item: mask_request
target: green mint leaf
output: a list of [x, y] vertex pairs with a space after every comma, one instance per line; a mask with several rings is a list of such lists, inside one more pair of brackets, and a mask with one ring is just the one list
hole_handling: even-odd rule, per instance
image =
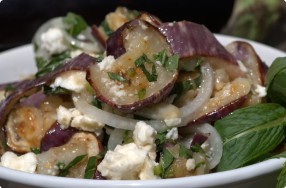
[[174, 55], [170, 57], [169, 57], [165, 64], [166, 70], [169, 72], [175, 72], [178, 68], [179, 59], [179, 55]]
[[163, 66], [165, 67], [165, 64], [168, 57], [167, 56], [167, 50], [165, 49], [161, 51], [156, 54], [153, 55], [153, 59], [156, 61], [160, 62], [162, 65]]
[[60, 87], [53, 88], [47, 85], [45, 85], [44, 84], [43, 89], [44, 94], [49, 95], [51, 95], [62, 94], [62, 95], [70, 93], [70, 91], [64, 88]]
[[279, 57], [281, 58], [276, 58], [269, 68], [267, 73], [266, 76], [267, 98], [268, 97], [271, 102], [279, 103], [280, 104], [284, 106], [286, 106], [286, 84], [285, 80], [286, 76], [286, 57]]
[[110, 36], [113, 32], [110, 28], [107, 22], [105, 21], [107, 20], [105, 20], [101, 22], [100, 26], [103, 30], [107, 36]]
[[81, 155], [76, 157], [67, 165], [65, 165], [65, 164], [61, 162], [57, 163], [58, 169], [59, 167], [59, 172], [58, 176], [65, 177], [68, 173], [68, 172], [71, 168], [75, 166], [83, 160], [87, 155], [85, 154], [86, 155]]
[[139, 99], [140, 99], [140, 100], [144, 98], [146, 94], [146, 88], [142, 88], [144, 89], [140, 89], [137, 94]]
[[126, 144], [134, 142], [133, 137], [133, 131], [127, 130], [124, 132], [123, 140], [123, 144]]
[[[136, 59], [135, 62], [135, 66], [140, 68], [150, 83], [151, 82], [157, 81], [157, 77], [158, 77], [155, 65], [147, 56], [148, 55], [144, 54], [143, 55]], [[145, 62], [152, 65], [152, 73], [149, 72], [146, 68], [144, 64]]]
[[172, 154], [166, 149], [164, 149], [162, 154], [161, 155], [160, 161], [159, 164], [160, 165], [162, 166], [162, 176], [163, 178], [166, 177], [166, 173], [168, 168], [170, 167], [174, 160], [174, 158]]
[[100, 101], [95, 97], [94, 97], [91, 103], [92, 103], [92, 105], [100, 109], [102, 109], [102, 106]]
[[31, 152], [32, 152], [36, 154], [40, 154], [41, 152], [39, 148], [31, 148]]
[[121, 82], [128, 82], [128, 80], [119, 74], [112, 72], [107, 72], [108, 75], [111, 80], [113, 80]]
[[184, 146], [185, 145], [180, 144], [179, 155], [179, 157], [186, 158], [186, 159], [191, 158], [192, 158], [192, 154], [193, 154], [192, 150], [189, 149]]
[[92, 179], [96, 170], [97, 160], [96, 156], [93, 156], [89, 158], [88, 161], [87, 165], [85, 170], [84, 179]]
[[217, 167], [217, 171], [223, 171], [241, 167], [268, 153], [277, 147], [285, 138], [285, 127], [286, 109], [277, 104], [271, 103], [260, 104], [240, 109], [235, 111], [221, 120], [216, 121], [215, 127], [221, 136], [223, 141], [223, 153], [221, 161]]
[[68, 51], [64, 51], [64, 52], [57, 54], [53, 55], [49, 60], [45, 60], [41, 59], [37, 61], [40, 61], [37, 63], [38, 71], [35, 76], [37, 77], [41, 77], [50, 72], [51, 72], [62, 65], [66, 63], [66, 60], [70, 58], [70, 52]]
[[285, 188], [286, 186], [286, 161], [283, 166], [282, 170], [279, 175], [277, 179], [277, 181], [276, 188]]
[[63, 19], [64, 24], [66, 24], [67, 29], [66, 29], [69, 34], [74, 37], [81, 33], [82, 31], [86, 29], [88, 25], [87, 24], [85, 20], [80, 16], [74, 13], [69, 12]]

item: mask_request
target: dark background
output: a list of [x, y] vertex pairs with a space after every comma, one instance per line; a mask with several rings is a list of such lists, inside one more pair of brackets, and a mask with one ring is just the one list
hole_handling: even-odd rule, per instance
[[54, 17], [67, 15], [65, 14], [70, 11], [79, 14], [86, 19], [89, 24], [99, 24], [107, 13], [114, 11], [117, 6], [125, 6], [130, 9], [140, 10], [149, 12], [157, 16], [164, 21], [174, 21], [187, 20], [203, 24], [213, 32], [218, 33], [226, 23], [232, 11], [234, 0], [222, 0], [218, 1], [210, 0], [197, 1], [183, 0], [130, 0], [50, 0], [0, 0], [0, 51], [2, 51], [17, 46], [30, 43], [35, 32], [40, 25], [49, 19]]

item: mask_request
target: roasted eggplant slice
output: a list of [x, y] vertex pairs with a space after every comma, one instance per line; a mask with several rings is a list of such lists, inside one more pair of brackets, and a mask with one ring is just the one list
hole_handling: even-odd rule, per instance
[[170, 47], [165, 38], [158, 30], [158, 29], [149, 23], [138, 19], [137, 19], [123, 25], [107, 40], [107, 52], [108, 56], [101, 62], [90, 66], [87, 73], [87, 79], [94, 89], [96, 93], [97, 98], [102, 101], [115, 108], [127, 111], [133, 111], [141, 108], [147, 105], [157, 103], [167, 96], [175, 83], [178, 73], [177, 68], [179, 56], [172, 54]]
[[247, 73], [248, 77], [251, 81], [252, 87], [252, 92], [247, 101], [247, 105], [260, 103], [263, 98], [264, 97], [262, 93], [259, 93], [259, 89], [257, 89], [261, 86], [264, 86], [264, 82], [266, 74], [268, 68], [267, 65], [262, 62], [260, 58], [257, 54], [254, 49], [249, 43], [241, 41], [236, 41], [227, 45], [226, 48], [235, 58], [242, 65], [240, 65], [242, 70], [243, 70]]
[[205, 26], [190, 22], [186, 21], [179, 21], [181, 22], [164, 23], [160, 25], [159, 29], [163, 35], [165, 35], [174, 53], [180, 55], [180, 67], [183, 67], [183, 63], [197, 63], [196, 59], [200, 57], [211, 58], [207, 61], [213, 61], [212, 65], [216, 70], [215, 66], [218, 68], [225, 68], [232, 79], [245, 75], [238, 67], [238, 65], [235, 59], [218, 41], [215, 37]]

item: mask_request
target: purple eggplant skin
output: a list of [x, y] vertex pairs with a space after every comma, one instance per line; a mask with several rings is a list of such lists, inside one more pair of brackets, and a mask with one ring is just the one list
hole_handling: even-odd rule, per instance
[[73, 135], [77, 132], [78, 132], [77, 129], [71, 127], [65, 128], [67, 129], [62, 129], [60, 124], [57, 122], [56, 121], [46, 133], [42, 139], [41, 141], [40, 150], [42, 152], [48, 151], [50, 148], [59, 146], [63, 145], [68, 142]]
[[99, 26], [93, 25], [91, 28], [93, 37], [100, 43], [103, 48], [106, 48], [106, 42], [107, 36], [97, 27]]
[[230, 101], [230, 103], [224, 106], [219, 107], [216, 110], [206, 114], [194, 120], [189, 123], [188, 122], [188, 126], [191, 126], [200, 124], [210, 122], [214, 122], [220, 119], [221, 119], [230, 113], [242, 106], [244, 106], [243, 105], [247, 99], [247, 97], [249, 96], [245, 95], [233, 101]]
[[88, 66], [94, 63], [95, 63], [95, 58], [84, 53], [82, 53], [82, 54], [72, 59], [62, 66], [55, 70], [41, 77], [31, 80], [26, 80], [22, 82], [20, 82], [10, 95], [4, 100], [0, 103], [0, 127], [1, 127], [5, 124], [7, 117], [14, 107], [15, 105], [21, 98], [29, 96], [39, 91], [43, 85], [48, 84], [52, 81], [60, 74], [67, 71], [74, 70], [86, 70]]
[[199, 133], [195, 133], [195, 135], [194, 135], [190, 145], [192, 146], [197, 144], [200, 145], [201, 145], [208, 139], [209, 135], [204, 135]]
[[245, 66], [251, 74], [250, 74], [252, 81], [256, 84], [264, 85], [266, 73], [268, 69], [268, 67], [260, 58], [256, 52], [252, 45], [247, 42], [241, 41], [234, 41], [226, 46], [226, 49], [232, 54], [235, 59], [241, 61]]
[[164, 36], [166, 36], [167, 40], [170, 45], [172, 49], [174, 54], [179, 54], [182, 63], [189, 62], [188, 60], [194, 59], [199, 57], [203, 57], [213, 59], [213, 64], [221, 67], [225, 67], [229, 75], [233, 78], [244, 76], [244, 74], [238, 67], [236, 60], [224, 47], [207, 28], [203, 25], [187, 21], [179, 21], [181, 22], [164, 23], [159, 26], [159, 29]]

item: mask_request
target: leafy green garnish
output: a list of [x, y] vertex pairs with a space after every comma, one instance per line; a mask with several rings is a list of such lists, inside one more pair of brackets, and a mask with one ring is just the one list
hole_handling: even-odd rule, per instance
[[217, 171], [223, 171], [238, 168], [244, 166], [250, 162], [266, 154], [274, 149], [285, 139], [286, 109], [277, 104], [271, 103], [267, 103], [265, 104], [260, 104], [240, 109], [235, 111], [224, 118], [215, 122], [215, 127], [221, 136], [223, 143], [223, 154], [220, 162], [217, 167]]
[[165, 148], [162, 154], [161, 152], [161, 156], [160, 160], [159, 165], [161, 165], [162, 170], [161, 175], [162, 178], [165, 178], [166, 176], [166, 172], [169, 167], [170, 167], [174, 160], [174, 158], [172, 154], [166, 149]]
[[121, 82], [128, 82], [128, 80], [119, 74], [112, 72], [107, 72], [108, 75], [111, 80], [113, 80]]
[[133, 137], [133, 131], [127, 130], [124, 132], [123, 141], [123, 142], [121, 143], [126, 144], [134, 142]]
[[67, 59], [70, 58], [70, 53], [69, 51], [65, 51], [63, 52], [58, 54], [52, 55], [50, 59], [49, 60], [45, 60], [42, 58], [36, 58], [36, 66], [37, 64], [38, 71], [35, 76], [38, 77], [44, 76], [46, 74], [53, 71], [54, 70], [58, 67], [64, 64], [65, 64]]
[[82, 161], [87, 155], [85, 154], [86, 155], [82, 155], [75, 157], [67, 166], [65, 163], [59, 162], [57, 164], [58, 170], [59, 168], [59, 172], [58, 176], [65, 177], [68, 173], [70, 169]]
[[165, 49], [161, 51], [156, 54], [153, 55], [154, 60], [157, 61], [161, 63], [163, 67], [165, 67], [167, 71], [172, 72], [176, 71], [178, 69], [179, 55], [173, 55], [169, 57], [167, 55], [167, 50]]
[[[157, 81], [157, 77], [158, 77], [155, 65], [147, 56], [148, 55], [144, 54], [143, 55], [136, 59], [135, 62], [136, 67], [139, 67], [142, 71], [150, 83], [151, 82]], [[152, 65], [152, 72], [150, 73], [146, 68], [144, 64], [145, 62]]]
[[157, 147], [156, 151], [157, 150], [158, 151], [162, 151], [163, 147], [163, 145], [166, 141], [166, 137], [167, 131], [161, 131], [163, 132], [158, 132], [156, 135], [155, 143]]
[[282, 170], [279, 175], [277, 179], [277, 181], [276, 188], [285, 188], [286, 186], [286, 161], [283, 166]]
[[40, 154], [41, 153], [40, 148], [31, 148], [31, 152], [35, 153], [36, 154]]
[[279, 103], [280, 104], [284, 106], [286, 106], [286, 84], [285, 80], [286, 76], [286, 57], [279, 57], [281, 58], [276, 58], [272, 64], [271, 65], [267, 72], [266, 77], [267, 96], [271, 102]]
[[92, 179], [96, 170], [97, 160], [96, 156], [91, 156], [88, 160], [88, 161], [85, 171], [84, 178], [87, 179]]
[[102, 27], [103, 30], [107, 36], [110, 36], [113, 32], [110, 28], [107, 22], [105, 21], [107, 20], [105, 20], [101, 22], [100, 27]]
[[102, 109], [102, 106], [100, 101], [95, 97], [94, 97], [92, 101], [92, 105], [100, 109]]
[[7, 97], [9, 93], [10, 92], [14, 91], [16, 88], [11, 84], [7, 84], [4, 89], [4, 96]]
[[43, 90], [46, 95], [50, 95], [63, 94], [61, 95], [65, 94], [68, 94], [70, 91], [64, 88], [60, 87], [55, 87], [55, 88], [45, 85], [44, 84], [43, 89]]
[[193, 155], [192, 150], [189, 149], [184, 146], [185, 145], [180, 144], [179, 147], [180, 145], [179, 153], [179, 157], [186, 158], [186, 159], [191, 158], [192, 158], [192, 153]]
[[137, 94], [139, 99], [140, 99], [140, 100], [144, 98], [146, 94], [146, 88], [143, 88], [139, 90]]
[[64, 24], [66, 24], [66, 30], [70, 35], [74, 37], [81, 33], [82, 31], [86, 29], [88, 25], [87, 24], [86, 22], [81, 16], [74, 13], [69, 12], [63, 19]]
[[133, 77], [137, 74], [136, 73], [134, 68], [128, 68], [127, 70], [127, 74], [129, 77]]

